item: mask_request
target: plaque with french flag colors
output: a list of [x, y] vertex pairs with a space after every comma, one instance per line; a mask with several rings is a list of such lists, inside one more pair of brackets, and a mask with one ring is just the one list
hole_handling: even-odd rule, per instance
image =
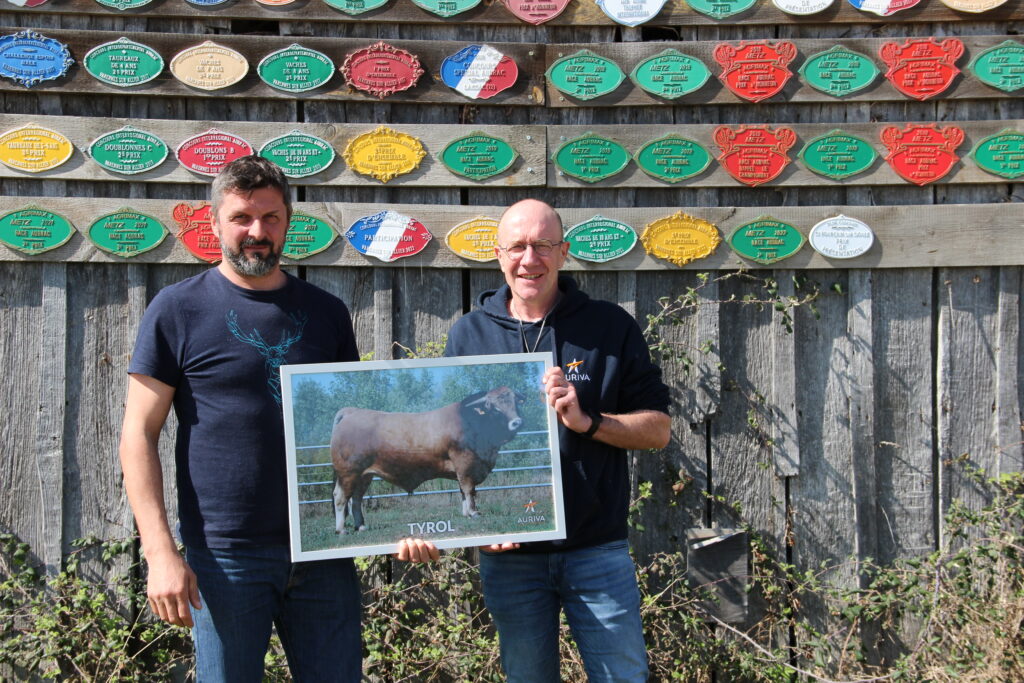
[[513, 59], [490, 46], [473, 44], [444, 59], [441, 68], [441, 76], [444, 83], [464, 96], [474, 99], [488, 99], [513, 86], [518, 77], [518, 67]]
[[420, 253], [432, 239], [432, 235], [428, 229], [416, 219], [391, 211], [384, 211], [360, 218], [354, 222], [345, 234], [346, 238], [353, 247], [362, 254], [375, 257], [385, 262], [391, 262], [403, 257], [411, 256]]
[[880, 16], [888, 16], [902, 10], [910, 8], [918, 4], [922, 0], [849, 0], [850, 4], [855, 8], [862, 11], [876, 14]]

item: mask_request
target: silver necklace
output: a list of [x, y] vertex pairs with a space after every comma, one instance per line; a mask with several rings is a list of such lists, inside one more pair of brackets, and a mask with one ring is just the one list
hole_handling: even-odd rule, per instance
[[519, 327], [524, 348], [530, 353], [534, 353], [539, 345], [546, 323], [547, 319], [554, 307], [554, 304], [542, 318], [540, 329], [532, 349], [528, 344], [522, 320], [519, 317], [514, 306], [514, 302], [510, 298], [509, 302], [510, 310], [519, 323]]

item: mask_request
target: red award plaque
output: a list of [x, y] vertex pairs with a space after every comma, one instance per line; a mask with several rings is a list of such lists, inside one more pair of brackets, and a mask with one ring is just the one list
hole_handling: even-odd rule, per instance
[[885, 76], [897, 90], [910, 97], [920, 100], [925, 100], [946, 90], [960, 71], [954, 64], [964, 54], [964, 43], [956, 38], [948, 38], [939, 43], [933, 37], [924, 39], [909, 39], [901, 46], [894, 42], [884, 43], [878, 53], [888, 67]]
[[238, 136], [215, 129], [211, 129], [203, 133], [193, 136], [183, 141], [176, 150], [176, 155], [180, 163], [189, 170], [203, 175], [216, 176], [226, 164], [240, 157], [253, 154], [254, 150], [248, 142]]
[[504, 0], [506, 7], [517, 17], [523, 21], [536, 25], [546, 22], [556, 17], [563, 12], [569, 3], [569, 0]]
[[352, 87], [361, 90], [381, 99], [394, 93], [413, 88], [424, 73], [418, 56], [380, 41], [366, 48], [361, 49], [347, 55], [342, 65], [341, 70], [347, 83]]
[[796, 135], [791, 129], [779, 127], [773, 131], [766, 126], [741, 126], [736, 131], [726, 126], [716, 127], [713, 138], [723, 153], [717, 159], [733, 177], [744, 184], [755, 186], [768, 182], [778, 177], [790, 162], [787, 152], [796, 141]]
[[885, 159], [899, 175], [910, 182], [922, 186], [945, 176], [959, 160], [954, 150], [963, 142], [965, 135], [963, 130], [955, 126], [950, 126], [940, 129], [934, 124], [909, 124], [902, 131], [896, 127], [885, 127], [881, 134], [881, 139], [889, 151]]
[[212, 228], [211, 206], [206, 202], [194, 208], [184, 203], [175, 206], [172, 213], [174, 220], [179, 224], [180, 228], [176, 236], [192, 254], [204, 261], [211, 263], [221, 260], [221, 247], [219, 241]]
[[790, 41], [781, 41], [774, 44], [763, 42], [743, 42], [737, 47], [724, 43], [717, 44], [714, 51], [714, 57], [723, 70], [718, 76], [722, 83], [736, 95], [749, 101], [758, 102], [771, 97], [781, 91], [792, 75], [787, 65], [797, 56], [797, 47]]

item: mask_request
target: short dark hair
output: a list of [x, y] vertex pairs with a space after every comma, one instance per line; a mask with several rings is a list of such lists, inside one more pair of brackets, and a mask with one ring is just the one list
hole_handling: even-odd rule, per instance
[[267, 188], [277, 189], [281, 193], [289, 221], [292, 214], [291, 196], [288, 181], [281, 168], [273, 162], [261, 156], [254, 154], [238, 158], [226, 164], [213, 181], [211, 188], [211, 197], [212, 211], [215, 218], [223, 197], [227, 193], [249, 194], [256, 190]]

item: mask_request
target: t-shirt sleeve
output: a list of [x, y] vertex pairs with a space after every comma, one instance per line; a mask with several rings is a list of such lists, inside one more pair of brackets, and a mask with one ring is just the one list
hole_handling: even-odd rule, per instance
[[182, 374], [183, 338], [181, 334], [180, 314], [172, 298], [161, 292], [154, 299], [146, 310], [140, 324], [135, 346], [128, 368], [128, 373], [150, 376], [170, 386], [178, 386]]
[[338, 347], [334, 361], [337, 362], [350, 362], [359, 360], [359, 355], [350, 314], [347, 308], [343, 303], [339, 302], [339, 318]]
[[630, 316], [623, 352], [623, 380], [620, 384], [620, 409], [623, 413], [639, 410], [655, 410], [668, 413], [671, 401], [669, 389], [663, 382], [661, 369], [651, 361], [649, 347], [635, 321]]

